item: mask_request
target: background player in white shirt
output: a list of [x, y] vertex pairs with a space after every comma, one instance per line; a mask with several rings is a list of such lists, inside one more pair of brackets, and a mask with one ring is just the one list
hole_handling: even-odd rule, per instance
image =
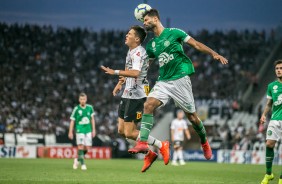
[[[108, 67], [101, 66], [101, 69], [105, 71], [106, 74], [115, 75], [122, 77], [119, 81], [113, 91], [114, 97], [122, 88], [123, 84], [125, 84], [125, 88], [122, 95], [119, 107], [118, 114], [119, 115], [118, 122], [118, 133], [122, 136], [128, 139], [135, 140], [139, 140], [139, 130], [137, 130], [137, 123], [141, 121], [143, 111], [144, 103], [149, 92], [149, 85], [147, 79], [147, 73], [149, 65], [149, 60], [145, 49], [141, 45], [146, 37], [146, 31], [140, 26], [132, 26], [126, 36], [125, 43], [129, 48], [129, 50], [126, 57], [125, 70], [114, 70]], [[162, 142], [155, 138], [149, 135], [148, 144], [158, 147], [164, 159], [165, 164], [167, 164], [169, 160], [169, 141], [164, 141]], [[141, 171], [145, 172], [157, 158], [157, 154], [153, 151], [149, 150], [145, 156], [144, 160], [144, 164]]]
[[177, 160], [178, 159], [179, 159], [180, 165], [185, 165], [185, 162], [183, 156], [183, 150], [184, 132], [185, 134], [187, 139], [189, 140], [192, 138], [188, 129], [187, 122], [183, 119], [184, 117], [184, 113], [182, 110], [178, 110], [177, 113], [177, 118], [172, 121], [171, 126], [171, 141], [173, 142], [173, 146], [174, 150], [173, 155], [172, 165], [178, 165]]

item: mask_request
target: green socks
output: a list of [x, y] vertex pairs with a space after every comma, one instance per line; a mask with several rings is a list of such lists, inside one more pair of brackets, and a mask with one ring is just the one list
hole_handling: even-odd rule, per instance
[[199, 136], [201, 141], [201, 144], [205, 143], [207, 139], [206, 138], [206, 131], [203, 125], [202, 120], [199, 125], [192, 124], [193, 127], [196, 132]]
[[153, 126], [154, 122], [154, 118], [152, 114], [143, 114], [141, 122], [140, 135], [140, 141], [147, 141], [151, 130]]
[[265, 158], [266, 162], [266, 174], [271, 175], [272, 171], [272, 164], [274, 156], [274, 150], [275, 149], [266, 147], [266, 160]]
[[84, 166], [84, 150], [78, 150], [78, 160], [82, 166], [83, 164]]

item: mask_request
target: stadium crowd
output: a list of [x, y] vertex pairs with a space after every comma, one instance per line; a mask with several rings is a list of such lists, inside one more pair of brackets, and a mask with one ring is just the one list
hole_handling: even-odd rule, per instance
[[[68, 129], [70, 112], [77, 103], [79, 93], [83, 91], [88, 95], [88, 103], [93, 104], [95, 112], [96, 128], [99, 133], [113, 139], [117, 137], [117, 111], [120, 98], [112, 96], [112, 90], [118, 79], [104, 74], [99, 67], [102, 65], [114, 68], [123, 68], [127, 49], [123, 42], [127, 31], [109, 30], [93, 31], [89, 29], [78, 28], [74, 29], [62, 28], [63, 27], [54, 28], [50, 26], [24, 25], [0, 23], [0, 128], [0, 132], [14, 132], [21, 133], [25, 132], [52, 133], [59, 135], [65, 135]], [[269, 54], [272, 42], [263, 31], [259, 32], [246, 30], [242, 31], [231, 30], [210, 32], [205, 29], [195, 34], [189, 33], [194, 37], [212, 48], [229, 59], [229, 64], [224, 66], [214, 61], [208, 56], [200, 53], [186, 46], [184, 47], [185, 51], [192, 60], [196, 70], [196, 74], [192, 76], [194, 94], [196, 99], [226, 99], [239, 102], [243, 91], [250, 84], [256, 85], [256, 72], [264, 58]], [[155, 62], [149, 70], [149, 78], [152, 86], [156, 80], [158, 75], [157, 62]], [[161, 116], [163, 111], [157, 115]]]

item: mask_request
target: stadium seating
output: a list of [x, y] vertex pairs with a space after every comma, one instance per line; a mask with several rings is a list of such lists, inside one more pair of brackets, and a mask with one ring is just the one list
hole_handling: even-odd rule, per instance
[[[0, 87], [0, 132], [33, 133], [54, 133], [58, 135], [66, 135], [68, 129], [70, 112], [77, 102], [79, 92], [85, 91], [89, 97], [88, 102], [94, 105], [97, 130], [99, 134], [106, 135], [112, 139], [117, 138], [117, 112], [119, 101], [119, 97], [113, 97], [111, 93], [118, 77], [111, 77], [104, 74], [98, 67], [102, 65], [114, 68], [123, 68], [127, 49], [124, 45], [126, 31], [108, 30], [94, 31], [80, 28], [74, 29], [60, 28], [54, 28], [50, 26], [24, 25], [0, 23]], [[258, 69], [263, 58], [268, 55], [271, 50], [272, 42], [263, 31], [259, 32], [246, 30], [242, 31], [233, 30], [209, 32], [205, 29], [195, 34], [189, 33], [194, 37], [217, 51], [229, 59], [229, 65], [223, 66], [214, 61], [210, 57], [200, 53], [189, 47], [184, 47], [185, 51], [191, 58], [196, 69], [196, 74], [192, 76], [193, 89], [196, 100], [207, 99], [227, 99], [231, 101], [236, 100], [240, 103], [242, 93], [248, 85], [257, 83], [255, 73]], [[154, 84], [158, 75], [158, 67], [156, 61], [149, 71], [150, 84]], [[233, 116], [241, 119], [245, 122], [253, 121], [253, 117], [239, 113]], [[240, 111], [245, 109], [241, 107]], [[161, 113], [157, 114], [161, 117]]]

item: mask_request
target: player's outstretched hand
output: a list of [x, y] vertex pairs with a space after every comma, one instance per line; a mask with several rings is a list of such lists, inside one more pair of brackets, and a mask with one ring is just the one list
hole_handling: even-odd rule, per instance
[[70, 140], [73, 140], [73, 133], [71, 132], [69, 132], [68, 136]]
[[101, 69], [107, 74], [114, 75], [114, 70], [108, 67], [102, 66], [101, 65]]
[[218, 54], [217, 54], [213, 56], [214, 59], [219, 61], [223, 64], [226, 65], [224, 64], [228, 64], [228, 60], [224, 57]]
[[260, 123], [263, 124], [266, 122], [266, 116], [264, 115], [262, 115], [260, 119]]

